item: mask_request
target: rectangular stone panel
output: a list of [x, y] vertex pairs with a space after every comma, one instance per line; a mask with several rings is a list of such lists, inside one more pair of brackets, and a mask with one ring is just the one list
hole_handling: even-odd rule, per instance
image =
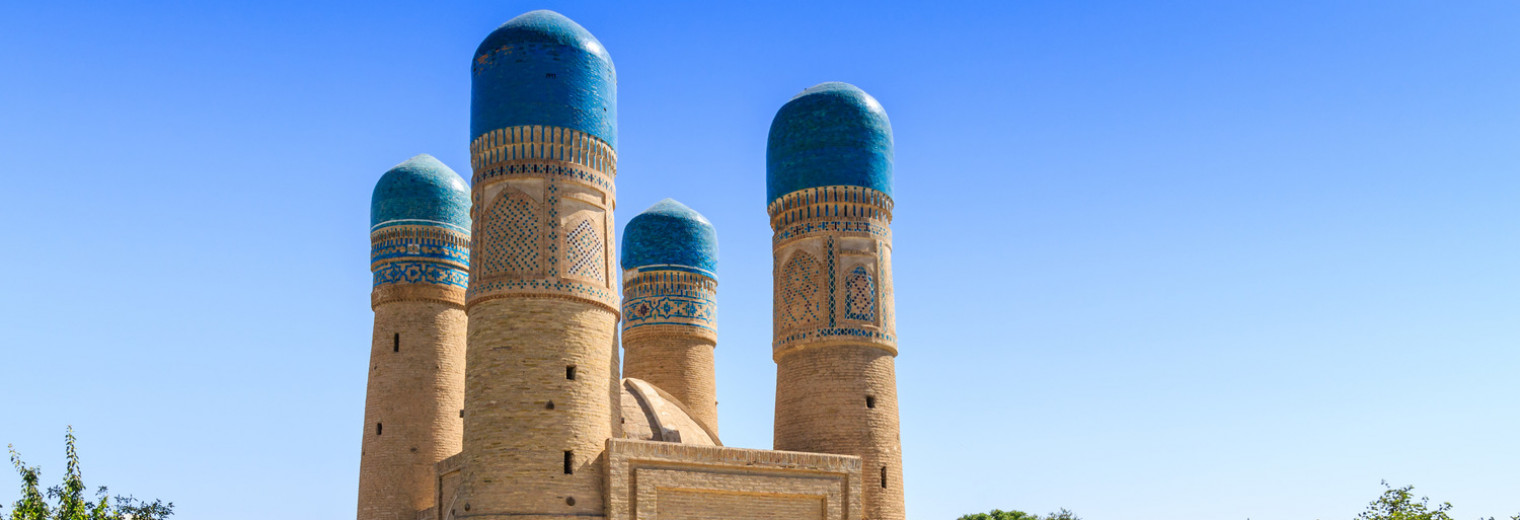
[[658, 493], [658, 517], [662, 520], [710, 520], [716, 518], [735, 520], [825, 520], [827, 499], [814, 496], [733, 494], [709, 491], [671, 489]]
[[861, 516], [861, 459], [852, 456], [758, 450], [617, 439], [608, 440], [608, 512], [610, 520], [672, 520], [683, 519], [772, 520], [790, 519], [859, 520]]

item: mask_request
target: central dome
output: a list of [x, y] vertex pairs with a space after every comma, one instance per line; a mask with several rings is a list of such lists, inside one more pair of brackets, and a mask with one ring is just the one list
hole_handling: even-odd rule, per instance
[[546, 125], [574, 129], [594, 136], [616, 148], [616, 74], [611, 58], [600, 42], [588, 31], [570, 19], [554, 11], [538, 10], [514, 18], [493, 31], [477, 48], [472, 63], [471, 140], [499, 128], [522, 125]]
[[693, 418], [683, 403], [667, 392], [645, 381], [634, 378], [624, 378], [623, 383], [620, 412], [624, 438], [709, 446], [723, 446], [718, 436]]

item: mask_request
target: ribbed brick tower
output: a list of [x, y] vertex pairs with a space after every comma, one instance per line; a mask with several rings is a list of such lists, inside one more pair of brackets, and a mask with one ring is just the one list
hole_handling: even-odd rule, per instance
[[483, 40], [472, 59], [471, 131], [473, 243], [467, 311], [469, 316], [462, 473], [459, 501], [441, 508], [441, 514], [487, 519], [604, 517], [605, 441], [620, 436], [617, 339], [619, 297], [614, 288], [613, 224], [616, 129], [615, 71], [607, 51], [588, 31], [560, 14], [536, 10], [508, 21]]
[[905, 517], [894, 359], [897, 353], [891, 272], [892, 134], [886, 113], [875, 99], [851, 84], [824, 83], [803, 91], [778, 110], [770, 129], [767, 154], [768, 211], [773, 231], [775, 297], [773, 357], [778, 366], [774, 449], [861, 456], [863, 463], [863, 519], [900, 520]]
[[458, 415], [464, 400], [466, 317], [464, 308], [468, 274], [470, 228], [468, 188], [455, 172], [429, 155], [419, 155], [391, 169], [379, 180], [372, 197], [371, 266], [374, 277], [372, 304], [375, 315], [366, 401], [357, 516], [359, 520], [412, 520], [416, 511], [434, 506], [434, 464], [461, 450], [462, 423]]
[[716, 276], [717, 246], [716, 231], [705, 217], [672, 199], [665, 199], [630, 220], [624, 231], [622, 255], [623, 279], [623, 316], [624, 376], [643, 380], [671, 394], [684, 405], [692, 418], [701, 423], [715, 439], [718, 429], [714, 363], [714, 349], [716, 345]]

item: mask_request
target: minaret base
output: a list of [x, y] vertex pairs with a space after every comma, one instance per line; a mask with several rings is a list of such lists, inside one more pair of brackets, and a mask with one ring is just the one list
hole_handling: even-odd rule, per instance
[[584, 518], [604, 516], [605, 440], [620, 437], [618, 405], [621, 395], [616, 344], [617, 314], [601, 306], [573, 299], [513, 296], [472, 303], [469, 309], [469, 319], [461, 496], [454, 513], [459, 517], [488, 518]]

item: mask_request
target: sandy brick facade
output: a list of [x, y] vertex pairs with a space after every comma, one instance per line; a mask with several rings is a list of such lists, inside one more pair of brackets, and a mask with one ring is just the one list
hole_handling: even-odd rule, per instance
[[450, 513], [458, 517], [501, 518], [545, 518], [603, 516], [604, 442], [618, 436], [621, 393], [617, 349], [618, 298], [614, 288], [612, 225], [614, 156], [606, 144], [572, 129], [527, 125], [489, 132], [472, 144], [473, 184], [471, 280], [467, 305], [469, 317], [462, 468], [458, 504]]
[[868, 485], [863, 486], [864, 518], [871, 520], [902, 520], [904, 516], [901, 455], [894, 359], [897, 352], [890, 261], [892, 200], [884, 193], [858, 186], [830, 186], [800, 190], [780, 197], [769, 206], [773, 231], [775, 300], [773, 355], [778, 367], [774, 443], [777, 450], [846, 454], [861, 457]]
[[358, 519], [363, 520], [410, 520], [412, 511], [434, 506], [434, 464], [460, 451], [462, 424], [459, 413], [464, 401], [465, 339], [467, 324], [462, 287], [386, 275], [401, 265], [420, 273], [422, 264], [438, 270], [464, 269], [464, 258], [437, 253], [445, 245], [464, 245], [469, 238], [452, 230], [425, 226], [389, 226], [372, 232], [372, 270], [377, 274], [372, 299], [375, 316], [370, 357], [361, 458]]
[[718, 432], [716, 386], [714, 375], [714, 352], [715, 342], [711, 339], [691, 336], [673, 335], [664, 337], [636, 335], [632, 337], [624, 335], [625, 376], [645, 380], [670, 393], [686, 407], [692, 417], [714, 434]]
[[624, 315], [622, 340], [625, 351], [624, 377], [644, 380], [669, 393], [681, 402], [694, 418], [715, 435], [718, 431], [714, 352], [717, 340], [715, 310], [717, 281], [703, 274], [671, 269], [645, 268], [624, 271]]
[[[620, 434], [615, 413], [621, 390], [613, 380], [617, 365], [615, 343], [616, 314], [570, 299], [495, 300], [471, 307], [463, 450], [462, 504], [454, 514], [476, 516], [602, 516], [603, 442]], [[574, 380], [568, 377], [566, 367], [575, 367]]]
[[877, 348], [844, 345], [823, 349], [808, 349], [791, 354], [778, 363], [776, 403], [775, 448], [818, 453], [836, 453], [860, 456], [863, 461], [865, 519], [904, 518], [901, 455], [894, 362], [891, 355]]
[[[690, 208], [666, 198], [630, 221], [620, 265], [615, 250], [617, 77], [606, 49], [587, 30], [555, 12], [534, 10], [501, 25], [481, 43], [471, 61], [471, 184], [425, 153], [392, 168], [377, 184], [371, 207], [374, 328], [360, 470], [358, 520], [688, 520], [902, 520], [905, 515], [894, 360], [897, 353], [891, 265], [891, 131], [879, 103], [851, 85], [828, 83], [806, 90], [778, 111], [767, 149], [767, 194], [775, 263], [773, 360], [777, 363], [775, 451], [724, 447], [719, 439], [714, 358], [717, 336], [717, 235], [712, 223]], [[619, 330], [627, 360], [619, 360]]]

